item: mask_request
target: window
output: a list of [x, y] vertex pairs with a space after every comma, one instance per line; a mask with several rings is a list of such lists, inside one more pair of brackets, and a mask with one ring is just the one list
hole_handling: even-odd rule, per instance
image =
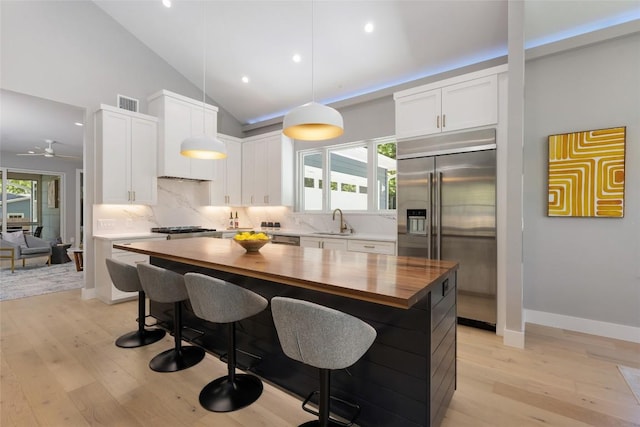
[[[317, 211], [322, 210], [322, 153], [310, 153], [302, 155], [302, 163], [303, 165], [302, 172], [304, 183], [304, 190], [303, 194], [304, 204], [304, 210], [309, 211]], [[319, 184], [318, 188], [313, 185], [306, 185], [310, 182], [316, 183], [316, 180]]]
[[[297, 208], [301, 211], [331, 211], [337, 208], [345, 210], [375, 211], [396, 209], [396, 142], [390, 138], [300, 151], [298, 157], [300, 176], [298, 180], [299, 186]], [[323, 180], [327, 180], [331, 183], [328, 189], [323, 188]]]

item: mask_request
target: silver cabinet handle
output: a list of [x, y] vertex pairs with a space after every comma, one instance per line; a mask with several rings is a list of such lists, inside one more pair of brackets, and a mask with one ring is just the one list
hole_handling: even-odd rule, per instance
[[375, 249], [375, 246], [373, 245], [365, 245], [363, 246], [364, 248]]
[[446, 114], [443, 114], [442, 121], [442, 128], [446, 127]]
[[440, 115], [438, 115], [437, 118], [437, 127], [439, 130], [440, 126]]

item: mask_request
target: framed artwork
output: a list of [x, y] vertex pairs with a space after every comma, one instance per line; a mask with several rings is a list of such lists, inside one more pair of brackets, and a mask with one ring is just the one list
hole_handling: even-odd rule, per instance
[[59, 208], [59, 180], [55, 179], [48, 182], [47, 195], [47, 208]]
[[626, 127], [611, 128], [552, 135], [548, 137], [549, 152], [548, 175], [548, 216], [559, 217], [624, 217], [625, 151]]

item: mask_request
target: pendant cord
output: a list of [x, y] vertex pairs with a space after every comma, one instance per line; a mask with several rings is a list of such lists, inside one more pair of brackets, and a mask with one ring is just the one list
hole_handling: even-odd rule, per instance
[[206, 110], [205, 106], [206, 94], [206, 44], [207, 39], [206, 12], [206, 2], [203, 1], [203, 62], [203, 101], [202, 99], [203, 105], [203, 136], [207, 135], [206, 134]]
[[315, 1], [311, 0], [311, 80], [312, 98], [312, 102], [315, 102], [315, 98], [314, 75], [314, 2]]

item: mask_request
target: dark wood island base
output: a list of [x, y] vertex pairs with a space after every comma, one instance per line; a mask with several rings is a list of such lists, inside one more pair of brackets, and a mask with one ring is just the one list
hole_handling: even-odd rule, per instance
[[[212, 258], [210, 243], [204, 246], [201, 259], [187, 259], [177, 246], [174, 252], [161, 244], [202, 239], [186, 239], [169, 241], [137, 243], [120, 248], [151, 255], [151, 263], [180, 273], [199, 272], [243, 286], [269, 299], [274, 296], [286, 296], [315, 302], [353, 315], [369, 323], [376, 329], [378, 336], [369, 351], [353, 367], [332, 373], [332, 396], [361, 405], [362, 411], [356, 422], [361, 426], [393, 427], [436, 426], [440, 424], [456, 386], [456, 276], [457, 264], [379, 255], [340, 253], [315, 249], [268, 245], [257, 255], [237, 252], [231, 242], [224, 241], [219, 245], [232, 253], [228, 259]], [[281, 350], [269, 308], [258, 315], [240, 322], [237, 329], [237, 346], [239, 350], [238, 361], [252, 372], [304, 399], [311, 391], [319, 389], [317, 370], [288, 358]], [[333, 287], [321, 287], [312, 271], [297, 278], [300, 286], [275, 274], [270, 265], [277, 257], [279, 263], [304, 262], [304, 258], [316, 259], [323, 252], [333, 252], [333, 269], [360, 267], [364, 282], [369, 283], [366, 298], [360, 299]], [[227, 330], [224, 325], [210, 323], [196, 317], [187, 301], [183, 311], [184, 325], [204, 333], [184, 331], [185, 338], [215, 354], [222, 355], [226, 352]], [[405, 289], [414, 287], [413, 282], [421, 282], [420, 298], [404, 307], [397, 299], [390, 304], [371, 302], [371, 294], [380, 292], [382, 276], [389, 275], [390, 263], [396, 271], [401, 265], [411, 270], [408, 274], [397, 271], [390, 275], [395, 278], [394, 286]], [[151, 314], [170, 329], [173, 305], [151, 302]], [[351, 409], [332, 403], [332, 411], [347, 418], [351, 416]], [[428, 274], [416, 275], [416, 271], [425, 268], [440, 270], [426, 281]], [[381, 265], [372, 284], [371, 265]], [[383, 290], [385, 300], [392, 292], [396, 298], [398, 292]], [[247, 263], [260, 264], [249, 271]], [[360, 289], [358, 283], [351, 283], [350, 287]], [[437, 264], [425, 267], [425, 262]], [[204, 262], [205, 257], [216, 260]]]

